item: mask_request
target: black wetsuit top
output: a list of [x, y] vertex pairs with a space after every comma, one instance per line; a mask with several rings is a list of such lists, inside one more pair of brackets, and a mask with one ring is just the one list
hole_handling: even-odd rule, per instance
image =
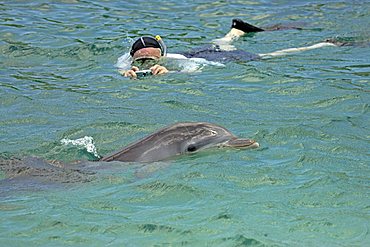
[[229, 51], [223, 50], [217, 45], [206, 45], [187, 52], [180, 53], [183, 55], [188, 58], [203, 58], [210, 61], [224, 62], [239, 61], [248, 61], [257, 60], [261, 58], [259, 55], [248, 52], [241, 50], [235, 50]]

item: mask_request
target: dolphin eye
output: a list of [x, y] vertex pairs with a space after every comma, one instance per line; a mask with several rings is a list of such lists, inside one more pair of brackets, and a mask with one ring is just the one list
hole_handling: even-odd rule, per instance
[[197, 149], [195, 145], [191, 144], [187, 147], [187, 151], [190, 152], [195, 152]]

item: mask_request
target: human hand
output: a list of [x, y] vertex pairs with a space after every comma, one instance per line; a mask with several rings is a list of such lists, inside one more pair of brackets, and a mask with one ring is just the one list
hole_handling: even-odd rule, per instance
[[140, 70], [139, 69], [138, 67], [134, 66], [132, 66], [132, 68], [124, 73], [125, 78], [126, 77], [137, 78], [136, 71]]
[[149, 69], [151, 70], [153, 75], [156, 75], [168, 73], [167, 67], [166, 69], [164, 66], [163, 66], [156, 64], [158, 65], [155, 65]]
[[[151, 70], [153, 75], [156, 75], [168, 73], [168, 69], [163, 66], [157, 64], [157, 65], [152, 66], [150, 69]], [[137, 78], [137, 76], [136, 72], [139, 71], [139, 68], [135, 66], [131, 66], [133, 67], [129, 70], [123, 73], [125, 77]]]

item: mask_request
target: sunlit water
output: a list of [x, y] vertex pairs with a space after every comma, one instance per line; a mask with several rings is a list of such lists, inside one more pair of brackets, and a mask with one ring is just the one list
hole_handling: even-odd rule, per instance
[[61, 141], [92, 137], [99, 155], [105, 155], [164, 126], [181, 121], [205, 121], [220, 124], [239, 136], [256, 139], [262, 146], [256, 150], [213, 150], [169, 161], [147, 165], [114, 163], [102, 165], [106, 170], [91, 163], [91, 169], [98, 171], [93, 182], [68, 184], [50, 183], [30, 188], [21, 179], [12, 185], [8, 179], [1, 182], [0, 215], [0, 246], [7, 246], [330, 246], [365, 246], [370, 243], [369, 156], [370, 51], [368, 46], [329, 47], [260, 61], [227, 63], [224, 67], [207, 65], [193, 73], [175, 73], [139, 80], [130, 80], [119, 75], [114, 66], [118, 57], [125, 53], [136, 36], [161, 34], [171, 52], [186, 51], [220, 37], [228, 31], [232, 18], [237, 17], [262, 27], [279, 23], [301, 22], [305, 29], [260, 33], [244, 37], [235, 43], [238, 48], [259, 54], [292, 47], [311, 45], [329, 38], [338, 37], [356, 41], [369, 40], [370, 4], [365, 1], [267, 1], [201, 1], [156, 1], [152, 3], [133, 1], [38, 1], [4, 1], [0, 3], [0, 105], [0, 153], [6, 157], [34, 156], [50, 160], [72, 161], [95, 159], [83, 147]]

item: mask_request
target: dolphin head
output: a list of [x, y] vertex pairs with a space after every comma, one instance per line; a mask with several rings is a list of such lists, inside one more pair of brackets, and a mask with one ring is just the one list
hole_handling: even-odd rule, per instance
[[192, 153], [201, 150], [214, 147], [222, 147], [245, 148], [255, 147], [259, 146], [258, 143], [253, 140], [247, 139], [241, 139], [236, 137], [229, 131], [223, 127], [218, 125], [207, 123], [183, 123], [184, 127], [187, 132], [184, 137], [186, 137], [179, 143], [181, 146], [181, 153]]
[[177, 155], [197, 152], [197, 151], [213, 147], [253, 148], [259, 146], [258, 142], [248, 139], [239, 139], [226, 129], [221, 126], [209, 123], [201, 122], [186, 122], [184, 123], [178, 123], [162, 129], [138, 141], [107, 157], [100, 160], [105, 161], [125, 161], [148, 162], [160, 161]]

